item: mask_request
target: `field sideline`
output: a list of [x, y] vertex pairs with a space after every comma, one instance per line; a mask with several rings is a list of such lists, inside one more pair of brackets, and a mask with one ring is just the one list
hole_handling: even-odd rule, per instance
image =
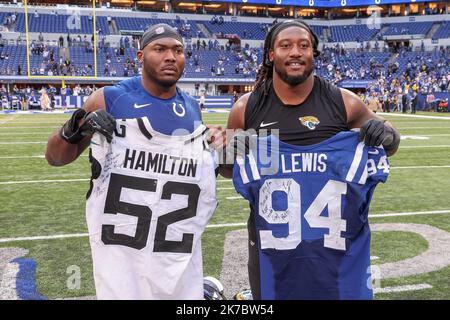
[[[0, 116], [0, 161], [2, 168], [0, 175], [0, 299], [7, 298], [6, 264], [1, 260], [11, 252], [7, 248], [23, 248], [28, 252], [24, 257], [37, 263], [35, 271], [38, 292], [49, 299], [91, 296], [95, 294], [92, 277], [92, 267], [84, 212], [85, 194], [89, 186], [90, 169], [86, 153], [75, 162], [65, 167], [50, 167], [43, 157], [48, 136], [68, 118], [68, 114], [9, 114]], [[450, 114], [420, 113], [416, 116], [392, 114], [383, 115], [395, 124], [402, 134], [403, 138], [400, 149], [396, 155], [390, 159], [391, 173], [387, 183], [377, 187], [370, 211], [370, 221], [373, 226], [372, 249], [373, 263], [381, 273], [381, 281], [377, 284], [376, 299], [450, 299], [450, 247], [446, 241], [448, 234], [450, 240], [450, 203], [449, 199], [450, 183]], [[217, 186], [219, 205], [203, 237], [204, 273], [219, 278], [223, 272], [225, 235], [230, 231], [243, 229], [249, 212], [248, 205], [235, 191], [230, 180], [220, 178]], [[205, 113], [204, 123], [225, 125], [228, 114], [224, 113]], [[80, 269], [81, 281], [79, 287], [73, 289], [68, 283], [73, 265]], [[435, 270], [426, 266], [425, 261], [436, 266]], [[245, 275], [247, 271], [244, 265], [239, 276]], [[242, 250], [246, 250], [246, 244], [243, 240]]]

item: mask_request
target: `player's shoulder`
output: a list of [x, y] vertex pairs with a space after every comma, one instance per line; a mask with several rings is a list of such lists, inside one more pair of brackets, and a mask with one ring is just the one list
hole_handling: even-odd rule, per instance
[[106, 106], [104, 92], [104, 88], [99, 88], [92, 93], [86, 101], [83, 107], [87, 112], [91, 112], [100, 109], [106, 109]]
[[191, 102], [196, 102], [197, 100], [179, 87], [177, 87], [177, 96], [181, 97], [185, 100]]
[[245, 127], [245, 114], [248, 102], [252, 92], [249, 92], [240, 97], [234, 104], [231, 110], [229, 115], [227, 127], [229, 128], [236, 129], [244, 129]]
[[103, 95], [104, 99], [109, 107], [112, 107], [119, 97], [124, 96], [122, 95], [132, 94], [137, 91], [142, 87], [140, 83], [140, 76], [129, 78], [119, 82], [119, 83], [109, 86], [103, 87]]
[[247, 106], [252, 95], [252, 94], [255, 95], [255, 93], [253, 92], [248, 92], [241, 96], [234, 104], [231, 111], [239, 112], [245, 113]]
[[188, 94], [184, 91], [178, 87], [177, 88], [177, 96], [183, 100], [187, 103], [191, 104], [192, 105], [198, 105], [197, 99], [192, 96]]
[[108, 93], [120, 93], [134, 91], [138, 89], [139, 89], [140, 82], [140, 78], [141, 77], [138, 76], [130, 78], [121, 81], [114, 85], [110, 86], [105, 86], [105, 92]]

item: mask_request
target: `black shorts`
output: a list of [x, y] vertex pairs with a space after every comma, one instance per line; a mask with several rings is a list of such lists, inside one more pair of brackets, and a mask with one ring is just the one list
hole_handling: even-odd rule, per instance
[[256, 233], [256, 229], [253, 214], [253, 208], [251, 208], [251, 213], [247, 223], [248, 235], [248, 271], [250, 287], [254, 300], [261, 300], [260, 285], [260, 272], [259, 257], [258, 242]]

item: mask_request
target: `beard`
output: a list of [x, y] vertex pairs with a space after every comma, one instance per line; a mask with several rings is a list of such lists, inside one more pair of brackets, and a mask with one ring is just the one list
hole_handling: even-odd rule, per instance
[[142, 66], [143, 64], [143, 74], [145, 73], [146, 77], [151, 81], [164, 88], [169, 88], [175, 85], [181, 77], [182, 73], [183, 73], [183, 69], [179, 70], [179, 74], [178, 74], [172, 78], [164, 79], [158, 77], [156, 69], [153, 66], [148, 60], [147, 62], [144, 56]]
[[284, 82], [291, 86], [295, 86], [304, 83], [309, 76], [313, 73], [314, 69], [314, 65], [313, 64], [308, 68], [306, 64], [305, 66], [305, 70], [302, 74], [293, 76], [287, 74], [286, 70], [281, 70], [276, 67], [276, 65], [274, 65], [274, 69], [275, 71]]

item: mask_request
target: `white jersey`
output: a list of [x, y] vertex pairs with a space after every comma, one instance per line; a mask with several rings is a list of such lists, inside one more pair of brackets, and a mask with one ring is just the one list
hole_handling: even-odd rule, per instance
[[167, 136], [153, 130], [147, 118], [117, 120], [115, 135], [111, 143], [107, 143], [106, 138], [96, 132], [91, 139], [92, 184], [87, 196], [86, 212], [92, 252], [97, 299], [203, 299], [203, 274], [201, 244], [201, 236], [216, 207], [216, 183], [214, 155], [205, 141], [205, 126], [200, 126], [192, 134], [181, 136]]

